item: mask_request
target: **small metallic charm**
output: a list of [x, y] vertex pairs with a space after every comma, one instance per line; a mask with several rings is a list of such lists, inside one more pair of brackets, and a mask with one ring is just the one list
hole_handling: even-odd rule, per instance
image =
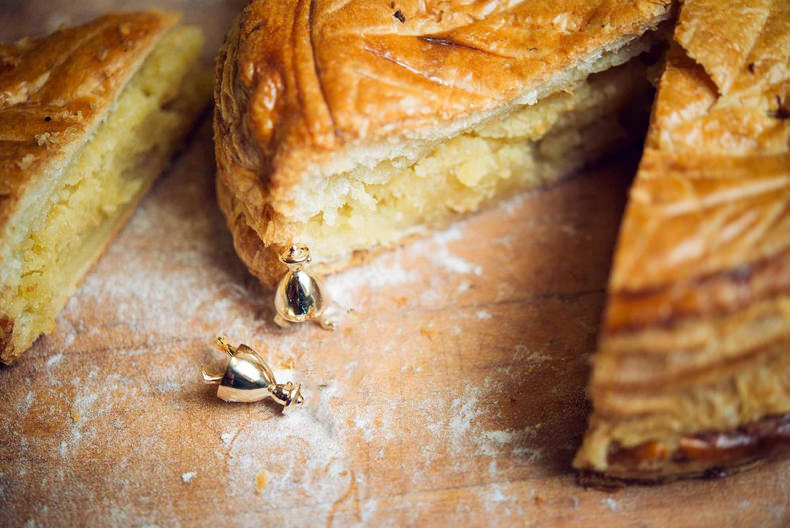
[[311, 260], [308, 248], [301, 244], [294, 244], [278, 258], [288, 267], [288, 271], [279, 283], [275, 296], [275, 306], [277, 313], [275, 317], [275, 323], [282, 327], [287, 327], [291, 324], [309, 321], [317, 322], [325, 329], [334, 329], [334, 323], [322, 318], [326, 305], [327, 297], [322, 279], [303, 269]]
[[275, 401], [283, 406], [283, 413], [287, 413], [294, 406], [299, 406], [304, 403], [299, 384], [295, 385], [290, 381], [284, 384], [278, 384], [270, 367], [257, 351], [243, 344], [235, 348], [228, 344], [225, 336], [219, 336], [216, 341], [216, 345], [231, 358], [224, 374], [216, 374], [208, 373], [203, 367], [202, 372], [203, 382], [209, 384], [218, 384], [217, 396], [223, 400], [231, 402], [253, 402], [262, 400], [270, 397]]

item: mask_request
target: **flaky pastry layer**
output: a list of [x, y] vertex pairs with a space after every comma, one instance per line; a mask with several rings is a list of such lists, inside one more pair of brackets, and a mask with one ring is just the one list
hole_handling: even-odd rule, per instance
[[[594, 408], [584, 443], [574, 462], [579, 469], [639, 480], [695, 475], [755, 460], [789, 436], [753, 425], [790, 415], [790, 223], [790, 126], [786, 110], [790, 95], [790, 9], [788, 2], [746, 1], [728, 5], [710, 0], [689, 0], [682, 6], [674, 40], [659, 87], [647, 143], [622, 226], [609, 287], [609, 299], [590, 387]], [[685, 450], [690, 438], [714, 436], [725, 440], [741, 429], [753, 430], [755, 449]]]
[[[39, 335], [53, 330], [55, 316], [75, 290], [80, 279], [101, 253], [112, 236], [128, 217], [164, 166], [178, 141], [186, 133], [206, 102], [210, 89], [210, 78], [195, 66], [204, 40], [198, 28], [173, 28], [161, 37], [120, 93], [106, 117], [70, 159], [60, 160], [44, 186], [27, 190], [21, 197], [21, 205], [8, 221], [14, 225], [13, 236], [5, 237], [2, 267], [3, 287], [0, 291], [0, 315], [5, 325], [0, 360], [6, 363], [14, 362]], [[61, 133], [57, 133], [35, 141], [60, 141]], [[134, 24], [121, 18], [119, 29], [125, 23]], [[19, 162], [26, 163], [24, 155]]]

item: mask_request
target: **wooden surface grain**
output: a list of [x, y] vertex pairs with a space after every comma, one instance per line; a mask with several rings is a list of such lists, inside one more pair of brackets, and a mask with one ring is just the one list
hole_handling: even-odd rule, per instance
[[[285, 331], [274, 327], [271, 294], [262, 290], [234, 256], [230, 238], [214, 202], [210, 130], [205, 121], [58, 318], [56, 332], [39, 340], [17, 366], [0, 369], [0, 526], [147, 525], [170, 526], [339, 526], [486, 525], [517, 526], [790, 526], [790, 461], [777, 461], [729, 478], [605, 492], [577, 487], [570, 463], [585, 426], [588, 359], [594, 349], [611, 254], [628, 184], [636, 166], [633, 156], [612, 160], [550, 189], [516, 198], [435, 235], [329, 279], [328, 288], [341, 314], [341, 328], [332, 334], [311, 326]], [[223, 358], [209, 346], [214, 335], [221, 332], [261, 349], [282, 377], [302, 382], [306, 405], [283, 418], [273, 405], [223, 403], [198, 379], [201, 364], [221, 366]], [[89, 17], [113, 4], [107, 1], [33, 1], [7, 3], [0, 12], [0, 35], [5, 40]], [[241, 1], [168, 1], [158, 5], [187, 9], [187, 20], [205, 26], [213, 48]], [[152, 4], [118, 1], [118, 9]]]

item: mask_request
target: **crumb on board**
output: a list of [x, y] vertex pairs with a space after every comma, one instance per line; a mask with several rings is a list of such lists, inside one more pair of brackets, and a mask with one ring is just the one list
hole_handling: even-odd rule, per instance
[[38, 146], [43, 146], [45, 147], [52, 144], [58, 144], [59, 140], [57, 134], [52, 132], [43, 132], [34, 136], [35, 141]]
[[72, 409], [70, 413], [70, 415], [71, 419], [75, 422], [80, 420], [81, 416], [80, 413], [73, 409]]
[[196, 472], [186, 472], [181, 475], [181, 478], [184, 483], [188, 483], [196, 476]]
[[431, 328], [424, 326], [420, 328], [420, 334], [426, 337], [427, 338], [432, 340], [435, 335], [437, 334], [437, 331]]
[[18, 165], [22, 170], [26, 170], [30, 168], [35, 160], [35, 156], [31, 154], [26, 154], [19, 160]]
[[619, 508], [619, 504], [613, 499], [610, 497], [605, 497], [602, 501], [607, 507], [611, 512], [617, 512]]
[[260, 491], [264, 489], [267, 485], [268, 481], [268, 473], [264, 470], [260, 470], [256, 475], [256, 491]]

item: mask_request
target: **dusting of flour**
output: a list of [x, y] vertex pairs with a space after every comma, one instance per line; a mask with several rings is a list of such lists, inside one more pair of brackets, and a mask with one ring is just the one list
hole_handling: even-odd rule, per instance
[[[200, 143], [154, 191], [66, 306], [52, 335], [40, 340], [20, 366], [0, 373], [0, 392], [12, 402], [0, 418], [4, 462], [0, 475], [0, 503], [6, 498], [9, 514], [35, 525], [160, 525], [229, 524], [241, 526], [413, 526], [432, 518], [449, 525], [486, 516], [490, 523], [525, 524], [540, 503], [540, 493], [527, 493], [531, 486], [572, 483], [547, 473], [556, 453], [547, 412], [524, 405], [532, 376], [558, 371], [555, 353], [525, 334], [519, 317], [529, 317], [529, 306], [505, 321], [498, 301], [516, 302], [514, 292], [493, 281], [489, 247], [469, 248], [468, 220], [377, 257], [365, 265], [328, 277], [327, 286], [341, 326], [332, 334], [311, 326], [282, 331], [273, 325], [272, 293], [264, 291], [238, 260], [214, 200], [208, 126]], [[272, 403], [234, 404], [218, 401], [212, 388], [200, 383], [199, 367], [221, 368], [226, 359], [208, 345], [219, 332], [258, 348], [274, 368], [278, 380], [301, 382], [306, 404], [285, 415]], [[626, 510], [622, 503], [595, 498], [591, 499], [603, 514]], [[511, 250], [518, 242], [514, 233], [486, 243]], [[516, 216], [525, 198], [505, 202], [500, 213]], [[488, 295], [485, 305], [479, 303], [481, 289]], [[574, 509], [579, 503], [575, 496], [566, 506]]]

